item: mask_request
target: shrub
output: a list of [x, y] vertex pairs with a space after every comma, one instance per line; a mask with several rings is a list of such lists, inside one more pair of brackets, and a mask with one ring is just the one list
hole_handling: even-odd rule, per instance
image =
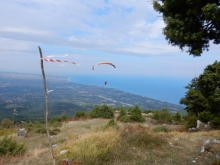
[[35, 133], [46, 134], [47, 133], [46, 128], [42, 127], [41, 128], [37, 128], [35, 131]]
[[5, 119], [2, 119], [1, 124], [4, 128], [8, 128], [13, 125], [13, 121], [7, 118], [3, 118]]
[[220, 129], [220, 117], [216, 117], [210, 121], [210, 126], [215, 129]]
[[87, 112], [80, 111], [76, 111], [74, 115], [74, 118], [87, 118], [88, 115]]
[[57, 135], [60, 131], [61, 133], [61, 130], [57, 128], [53, 128], [55, 129], [50, 130], [50, 135]]
[[[28, 132], [32, 132], [36, 133], [45, 134], [46, 132], [45, 124], [42, 123], [38, 121], [34, 122], [36, 123], [30, 123], [32, 122], [28, 123], [27, 124], [26, 122], [25, 127]], [[56, 122], [52, 124], [58, 123]]]
[[108, 118], [113, 118], [114, 117], [114, 113], [112, 109], [110, 109], [112, 108], [106, 105], [103, 105], [101, 108], [101, 117], [103, 118], [110, 119]]
[[110, 119], [106, 126], [104, 128], [106, 129], [110, 127], [117, 129], [119, 128], [118, 124], [117, 123], [114, 119]]
[[124, 129], [121, 134], [121, 140], [123, 144], [121, 145], [127, 145], [136, 147], [152, 149], [156, 147], [161, 147], [161, 146], [166, 144], [167, 143], [166, 139], [161, 137], [156, 134], [150, 134], [146, 128], [141, 126], [129, 126]]
[[127, 115], [125, 115], [121, 117], [119, 121], [127, 123], [128, 122], [130, 122], [130, 117]]
[[61, 121], [67, 121], [68, 120], [68, 116], [67, 115], [63, 115], [59, 118], [61, 118]]
[[149, 113], [153, 113], [155, 111], [153, 110], [144, 110], [143, 113], [148, 114]]
[[186, 129], [194, 127], [197, 125], [197, 118], [195, 114], [190, 113], [186, 115], [186, 122], [185, 127]]
[[120, 110], [119, 117], [118, 115], [117, 120], [120, 120], [121, 117], [125, 115], [127, 115], [126, 112], [127, 111], [123, 108], [121, 108]]
[[198, 115], [198, 119], [203, 122], [207, 122], [206, 123], [210, 121], [214, 118], [214, 117], [213, 113], [212, 115], [211, 112], [207, 111], [202, 111], [204, 112], [200, 112]]
[[23, 144], [19, 144], [10, 137], [4, 136], [6, 137], [3, 137], [0, 141], [0, 156], [7, 155], [15, 156], [16, 155], [21, 155], [25, 153], [26, 149], [24, 145]]
[[144, 122], [145, 121], [143, 115], [142, 117], [142, 112], [140, 108], [138, 107], [140, 106], [135, 105], [137, 106], [133, 107], [130, 113], [130, 119], [134, 121], [140, 122]]
[[160, 126], [155, 128], [152, 130], [155, 132], [168, 132], [172, 131], [168, 128], [164, 126]]
[[109, 119], [114, 117], [114, 113], [111, 107], [107, 106], [108, 105], [104, 105], [100, 107], [98, 106], [96, 106], [91, 112], [91, 117], [94, 118], [104, 118]]
[[57, 116], [54, 116], [53, 118], [49, 120], [49, 123], [60, 122], [61, 122], [61, 118]]
[[57, 128], [57, 127], [61, 127], [62, 125], [62, 123], [57, 121], [54, 122], [49, 124], [51, 126]]
[[128, 113], [130, 114], [133, 108], [134, 107], [129, 107], [127, 110]]
[[121, 108], [120, 111], [119, 115], [117, 119], [118, 120], [122, 122], [129, 122], [130, 120], [130, 118], [127, 114], [125, 109], [123, 108]]
[[177, 121], [181, 121], [181, 116], [180, 112], [178, 112], [174, 115], [173, 116], [173, 120]]
[[100, 107], [99, 106], [95, 106], [95, 108], [93, 108], [93, 109], [90, 113], [91, 117], [94, 118], [99, 118], [101, 116], [100, 113]]
[[172, 114], [165, 108], [161, 110], [157, 110], [153, 113], [153, 117], [151, 117], [161, 123], [168, 123], [169, 121], [169, 124], [172, 120]]
[[59, 122], [65, 121], [69, 118], [65, 115], [60, 115], [62, 116], [56, 116], [49, 120], [50, 123]]

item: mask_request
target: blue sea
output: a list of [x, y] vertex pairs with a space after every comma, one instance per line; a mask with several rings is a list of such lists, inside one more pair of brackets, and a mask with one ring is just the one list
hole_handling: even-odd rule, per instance
[[[70, 77], [69, 77], [71, 82], [76, 83], [84, 84], [86, 85], [105, 86], [109, 88], [114, 88], [135, 94], [141, 95], [144, 96], [158, 100], [171, 103], [178, 104], [181, 98], [184, 97], [187, 90], [183, 88], [189, 84], [192, 78], [167, 77], [145, 76], [139, 76], [117, 75], [75, 75]], [[105, 80], [107, 83], [107, 85], [105, 85]]]

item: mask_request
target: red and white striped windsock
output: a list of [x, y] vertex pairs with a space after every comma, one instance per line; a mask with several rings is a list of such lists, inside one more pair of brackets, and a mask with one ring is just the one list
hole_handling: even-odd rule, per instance
[[73, 64], [77, 65], [81, 66], [80, 65], [74, 62], [70, 62], [66, 60], [61, 60], [49, 58], [44, 58], [43, 57], [44, 61], [49, 62], [64, 62]]

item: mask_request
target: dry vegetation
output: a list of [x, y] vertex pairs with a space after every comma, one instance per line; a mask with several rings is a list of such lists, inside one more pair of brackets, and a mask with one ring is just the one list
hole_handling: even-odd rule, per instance
[[[214, 143], [207, 145], [205, 152], [201, 153], [201, 148], [205, 140], [220, 140], [220, 130], [214, 130], [206, 132], [197, 132], [189, 133], [185, 131], [178, 125], [167, 125], [163, 126], [158, 124], [153, 124], [147, 120], [143, 123], [125, 123], [117, 122], [118, 127], [106, 127], [109, 121], [108, 119], [88, 119], [86, 120], [71, 121], [62, 123], [61, 132], [51, 138], [53, 143], [57, 145], [54, 148], [55, 156], [57, 164], [61, 165], [62, 159], [69, 159], [74, 164], [93, 165], [149, 165], [178, 165], [194, 164], [201, 165], [217, 165], [216, 153], [220, 153], [220, 144]], [[38, 134], [29, 134], [27, 139], [12, 134], [13, 139], [26, 145], [27, 149], [26, 153], [21, 156], [17, 156], [13, 157], [9, 156], [2, 156], [0, 159], [0, 164], [9, 165], [52, 165], [51, 157], [49, 151], [49, 146], [47, 138], [45, 134]], [[64, 155], [59, 153], [63, 150], [68, 150]], [[170, 130], [168, 131], [155, 131], [155, 129], [160, 130]]]

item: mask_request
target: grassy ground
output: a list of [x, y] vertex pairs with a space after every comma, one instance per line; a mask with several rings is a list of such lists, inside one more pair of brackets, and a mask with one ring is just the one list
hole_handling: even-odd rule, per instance
[[[71, 121], [64, 123], [60, 128], [61, 132], [56, 135], [52, 136], [52, 142], [57, 145], [54, 148], [54, 152], [57, 164], [61, 164], [62, 159], [68, 158], [73, 164], [94, 165], [153, 165], [188, 165], [192, 164], [201, 165], [217, 165], [216, 154], [220, 155], [220, 144], [214, 143], [210, 143], [206, 145], [205, 152], [200, 152], [204, 141], [207, 140], [213, 141], [215, 139], [220, 140], [220, 130], [214, 130], [207, 132], [197, 132], [189, 133], [181, 129], [181, 126], [175, 125], [164, 125], [152, 124], [149, 119], [144, 123], [123, 123], [117, 122], [118, 127], [112, 128], [107, 128], [106, 126], [109, 120], [103, 119], [89, 119], [87, 120]], [[44, 134], [37, 134], [35, 133], [29, 134], [27, 139], [15, 135], [15, 133], [11, 136], [20, 143], [24, 143], [27, 147], [27, 151], [24, 155], [12, 157], [8, 156], [4, 156], [0, 158], [0, 164], [9, 165], [47, 165], [52, 164], [47, 136]], [[59, 153], [63, 150], [68, 150], [64, 155]]]

